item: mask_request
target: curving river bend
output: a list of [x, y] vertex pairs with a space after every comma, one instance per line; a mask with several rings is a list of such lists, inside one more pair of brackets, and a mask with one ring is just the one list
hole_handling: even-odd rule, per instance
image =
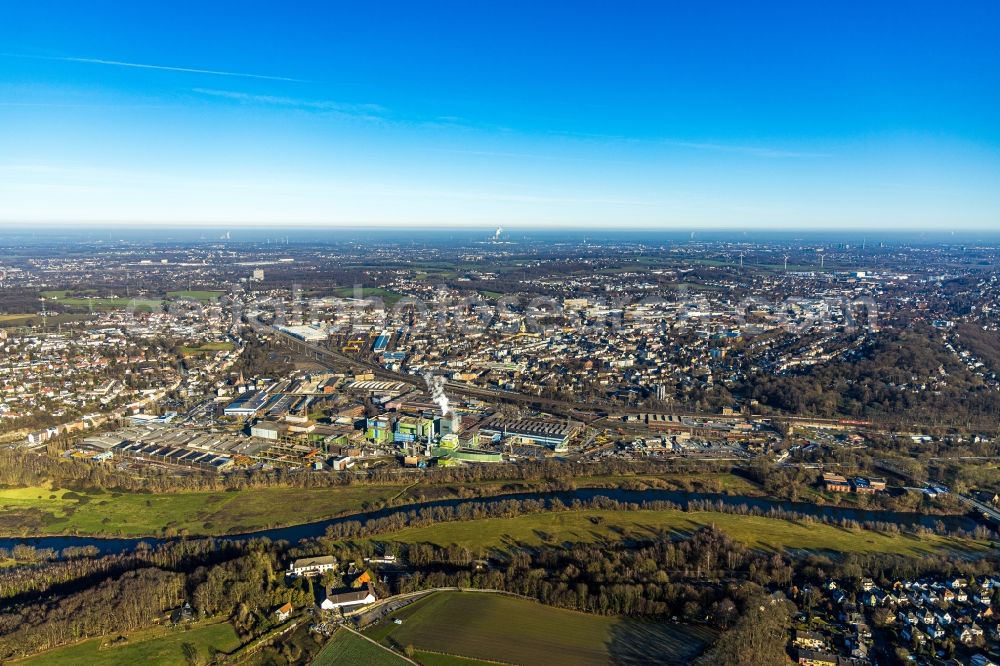
[[[893, 523], [903, 527], [923, 526], [932, 529], [940, 522], [950, 530], [972, 530], [979, 524], [972, 518], [954, 515], [942, 516], [818, 505], [747, 496], [662, 490], [637, 490], [586, 488], [569, 491], [528, 492], [476, 498], [450, 499], [395, 506], [302, 524], [261, 530], [240, 534], [230, 534], [213, 537], [220, 540], [237, 541], [259, 538], [295, 543], [324, 535], [328, 526], [346, 522], [384, 517], [392, 514], [430, 507], [487, 504], [507, 499], [558, 499], [567, 504], [575, 500], [587, 501], [596, 497], [605, 497], [622, 502], [669, 501], [686, 508], [691, 500], [706, 500], [730, 506], [744, 505], [764, 511], [780, 509], [821, 518], [844, 519]], [[19, 544], [59, 550], [69, 547], [95, 546], [101, 555], [129, 552], [142, 543], [154, 545], [181, 538], [98, 537], [59, 535], [28, 537], [0, 537], [0, 548], [10, 549]]]

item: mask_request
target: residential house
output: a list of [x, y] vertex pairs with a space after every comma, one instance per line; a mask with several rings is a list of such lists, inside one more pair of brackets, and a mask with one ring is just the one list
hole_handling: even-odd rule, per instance
[[825, 647], [827, 642], [825, 637], [821, 633], [815, 632], [797, 630], [794, 637], [793, 644], [797, 647], [813, 650], [819, 650]]
[[862, 659], [838, 655], [831, 653], [805, 649], [799, 649], [797, 652], [797, 663], [806, 666], [869, 666], [870, 662], [866, 657]]
[[286, 602], [286, 603], [274, 611], [277, 621], [282, 622], [288, 619], [292, 612], [293, 608], [292, 604], [290, 602]]
[[351, 582], [351, 588], [358, 589], [371, 584], [373, 580], [371, 572], [367, 570], [362, 570]]

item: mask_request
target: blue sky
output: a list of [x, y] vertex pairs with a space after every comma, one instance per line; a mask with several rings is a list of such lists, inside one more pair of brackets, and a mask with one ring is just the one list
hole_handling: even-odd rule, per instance
[[508, 226], [705, 228], [726, 227], [997, 229], [1000, 221], [1000, 4], [993, 1], [952, 3], [490, 2], [362, 3], [50, 2], [8, 2], [0, 31], [0, 222], [34, 222]]

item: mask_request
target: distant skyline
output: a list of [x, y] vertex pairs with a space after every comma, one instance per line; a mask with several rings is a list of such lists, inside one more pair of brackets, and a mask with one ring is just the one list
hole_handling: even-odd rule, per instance
[[0, 224], [414, 226], [702, 229], [706, 228], [996, 230], [1000, 225], [1000, 7], [996, 2], [770, 3], [489, 3], [451, 2], [407, 3], [76, 3], [43, 1], [10, 4], [0, 25]]

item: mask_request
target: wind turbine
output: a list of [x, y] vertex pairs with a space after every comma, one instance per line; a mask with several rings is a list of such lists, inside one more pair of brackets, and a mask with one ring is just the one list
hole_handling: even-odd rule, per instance
[[742, 252], [740, 252], [739, 257], [739, 265], [742, 270], [743, 267], [743, 263], [744, 253]]

